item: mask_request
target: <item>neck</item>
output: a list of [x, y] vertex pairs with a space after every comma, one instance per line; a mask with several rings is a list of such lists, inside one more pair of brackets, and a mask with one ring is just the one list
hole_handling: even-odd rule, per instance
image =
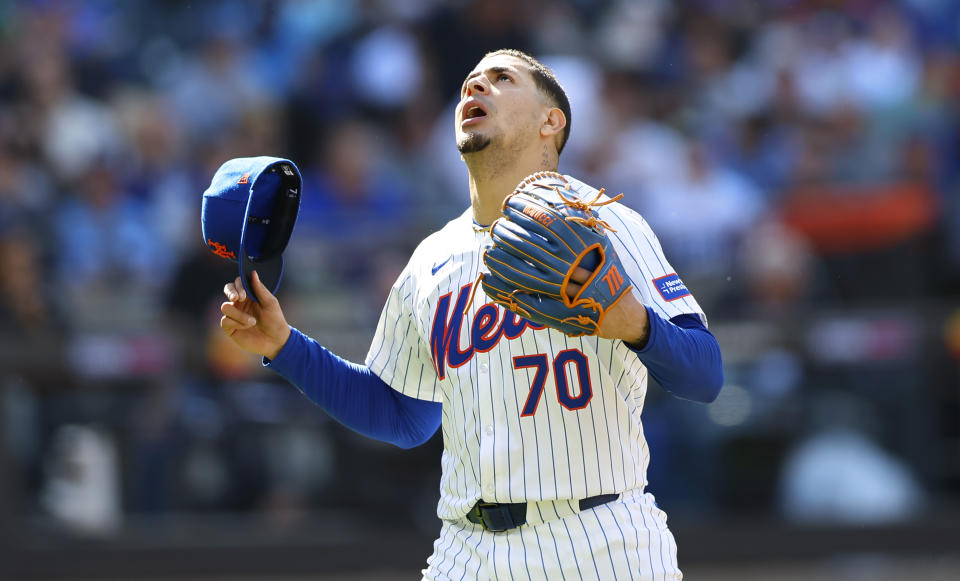
[[503, 200], [512, 193], [520, 182], [530, 174], [540, 171], [556, 171], [558, 164], [557, 155], [554, 149], [545, 143], [539, 149], [534, 148], [529, 151], [486, 150], [463, 156], [468, 168], [471, 204], [474, 220], [480, 225], [488, 225], [502, 215], [501, 210]]

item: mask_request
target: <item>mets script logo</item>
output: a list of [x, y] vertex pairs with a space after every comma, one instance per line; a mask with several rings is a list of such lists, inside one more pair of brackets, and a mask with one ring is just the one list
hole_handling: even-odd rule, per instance
[[208, 239], [208, 244], [214, 254], [221, 257], [229, 259], [236, 259], [236, 254], [233, 252], [228, 250], [226, 246], [218, 242]]
[[439, 378], [444, 380], [447, 365], [454, 369], [469, 362], [477, 352], [486, 352], [492, 350], [504, 336], [509, 340], [519, 337], [527, 328], [536, 329], [546, 328], [490, 303], [486, 304], [479, 308], [475, 315], [470, 328], [469, 337], [470, 343], [465, 347], [461, 347], [460, 342], [461, 331], [465, 317], [463, 313], [467, 303], [473, 283], [469, 283], [461, 287], [451, 315], [450, 308], [452, 293], [446, 293], [439, 298], [434, 316], [430, 340], [430, 345], [433, 361]]
[[247, 184], [249, 183], [250, 173], [251, 172], [247, 172], [240, 177], [237, 183], [238, 185]]

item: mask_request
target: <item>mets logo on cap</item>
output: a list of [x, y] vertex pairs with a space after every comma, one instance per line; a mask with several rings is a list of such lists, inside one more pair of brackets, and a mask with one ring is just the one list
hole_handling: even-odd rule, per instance
[[282, 277], [283, 267], [282, 254], [291, 236], [299, 210], [302, 185], [302, 178], [295, 164], [287, 159], [262, 156], [247, 158], [235, 158], [224, 163], [216, 172], [202, 199], [201, 222], [204, 242], [214, 254], [237, 263], [241, 279], [248, 296], [256, 300], [249, 283], [250, 272], [256, 270], [262, 282], [272, 293], [276, 292]]

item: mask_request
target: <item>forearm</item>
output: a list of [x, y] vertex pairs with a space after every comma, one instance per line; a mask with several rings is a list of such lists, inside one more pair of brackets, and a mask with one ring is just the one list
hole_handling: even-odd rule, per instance
[[288, 341], [273, 360], [264, 359], [264, 364], [288, 380], [311, 400], [344, 425], [366, 436], [407, 448], [422, 444], [435, 433], [440, 424], [441, 404], [409, 397], [396, 391], [378, 377], [369, 368], [342, 359], [296, 329], [292, 329]]
[[650, 308], [647, 308], [649, 331], [644, 347], [638, 349], [628, 344], [644, 364], [653, 378], [666, 390], [681, 398], [708, 403], [714, 401], [719, 393], [723, 383], [722, 355], [716, 339], [702, 324], [696, 316], [682, 315], [666, 321]]

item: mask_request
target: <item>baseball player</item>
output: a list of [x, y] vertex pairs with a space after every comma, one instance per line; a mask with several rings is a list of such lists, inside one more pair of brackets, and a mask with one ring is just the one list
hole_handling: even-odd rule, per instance
[[653, 232], [641, 216], [578, 179], [556, 173], [558, 158], [569, 135], [571, 114], [567, 97], [551, 71], [527, 54], [511, 49], [488, 53], [465, 78], [455, 118], [456, 143], [469, 172], [470, 208], [420, 244], [389, 294], [364, 366], [344, 361], [288, 324], [276, 299], [256, 275], [226, 284], [221, 327], [239, 346], [264, 356], [264, 364], [281, 374], [342, 423], [363, 434], [407, 448], [426, 442], [442, 425], [444, 446], [438, 515], [443, 523], [422, 579], [621, 579], [650, 580], [681, 579], [674, 539], [652, 495], [645, 491], [649, 455], [641, 420], [648, 376], [679, 397], [707, 403], [715, 399], [723, 382], [720, 352], [697, 302], [668, 263]]

